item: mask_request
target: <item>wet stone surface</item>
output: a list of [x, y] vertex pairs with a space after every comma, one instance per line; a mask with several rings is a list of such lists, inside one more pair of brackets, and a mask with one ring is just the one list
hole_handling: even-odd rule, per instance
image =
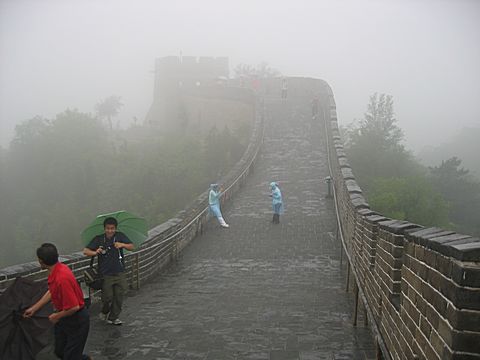
[[[344, 271], [339, 264], [340, 246], [334, 237], [334, 214], [332, 201], [325, 198], [327, 188], [322, 179], [328, 175], [323, 128], [308, 116], [310, 109], [308, 103], [281, 103], [277, 101], [268, 103], [266, 136], [263, 154], [249, 182], [224, 212], [225, 217], [231, 228], [222, 230], [214, 221], [208, 225], [208, 231], [185, 249], [178, 261], [138, 291], [131, 294], [126, 300], [121, 318], [126, 324], [116, 327], [102, 323], [98, 318], [96, 305], [91, 311], [92, 322], [87, 348], [93, 359], [197, 359], [208, 360], [249, 359], [254, 360], [373, 359], [375, 355], [370, 330], [362, 325], [352, 327], [353, 302], [351, 293], [346, 293]], [[271, 224], [271, 209], [268, 184], [272, 181], [279, 181], [283, 193], [286, 211], [278, 225]]]

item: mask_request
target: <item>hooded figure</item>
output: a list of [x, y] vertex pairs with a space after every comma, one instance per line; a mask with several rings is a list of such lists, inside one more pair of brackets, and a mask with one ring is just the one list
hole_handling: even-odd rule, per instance
[[283, 207], [282, 195], [279, 187], [277, 183], [276, 182], [272, 182], [270, 183], [271, 191], [272, 203], [273, 213], [274, 211], [272, 222], [275, 224], [279, 224], [279, 222], [280, 214], [283, 213], [284, 208]]
[[221, 226], [225, 228], [228, 228], [229, 226], [225, 221], [222, 215], [220, 208], [220, 201], [219, 201], [222, 194], [219, 190], [219, 185], [217, 184], [211, 184], [210, 186], [209, 199], [209, 205], [210, 213], [215, 216], [218, 220]]

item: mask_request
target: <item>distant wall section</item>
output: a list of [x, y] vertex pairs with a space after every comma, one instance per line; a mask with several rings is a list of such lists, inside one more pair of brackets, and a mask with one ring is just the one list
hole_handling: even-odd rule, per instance
[[161, 127], [165, 134], [183, 132], [198, 134], [206, 133], [214, 126], [220, 130], [227, 126], [231, 131], [246, 124], [250, 126], [254, 123], [254, 113], [252, 105], [254, 97], [250, 89], [242, 88], [228, 78], [229, 74], [228, 58], [224, 57], [195, 57], [187, 56], [181, 57], [169, 56], [156, 60], [155, 71], [154, 100], [145, 120], [148, 125]]

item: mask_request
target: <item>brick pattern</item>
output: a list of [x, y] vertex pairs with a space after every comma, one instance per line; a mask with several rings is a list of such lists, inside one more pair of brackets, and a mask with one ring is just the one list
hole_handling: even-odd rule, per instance
[[351, 259], [351, 265], [357, 276], [356, 282], [362, 289], [388, 353], [386, 357], [402, 360], [419, 359], [432, 360], [463, 359], [467, 360], [480, 359], [480, 239], [437, 228], [426, 228], [404, 221], [389, 219], [371, 210], [363, 197], [346, 157], [339, 134], [333, 93], [328, 87], [330, 95], [325, 101], [327, 131], [333, 178], [345, 244]]

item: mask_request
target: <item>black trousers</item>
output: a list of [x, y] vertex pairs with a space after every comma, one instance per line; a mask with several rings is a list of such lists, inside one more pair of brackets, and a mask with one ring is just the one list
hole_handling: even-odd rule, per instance
[[82, 354], [86, 343], [89, 331], [90, 321], [88, 311], [84, 308], [69, 317], [62, 318], [59, 322], [55, 324], [54, 332], [55, 336], [55, 354], [59, 359], [68, 360], [84, 360], [89, 358], [85, 355]]

